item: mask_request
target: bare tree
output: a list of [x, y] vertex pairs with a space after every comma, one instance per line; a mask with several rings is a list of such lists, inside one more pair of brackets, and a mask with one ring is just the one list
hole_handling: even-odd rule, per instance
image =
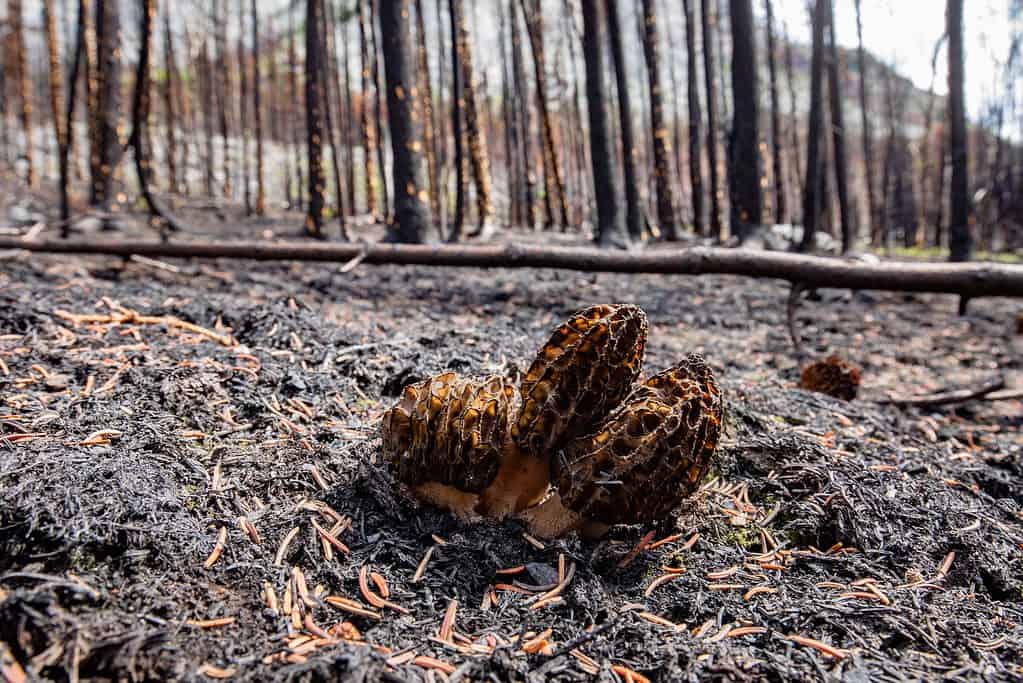
[[599, 0], [582, 0], [583, 32], [583, 48], [586, 70], [586, 85], [592, 170], [595, 189], [598, 216], [595, 240], [603, 246], [609, 245], [618, 229], [618, 211], [613, 163], [614, 158], [608, 133], [608, 118], [605, 103], [607, 93], [604, 82], [603, 41], [603, 31]]
[[428, 172], [430, 204], [432, 212], [436, 215], [439, 210], [440, 195], [438, 163], [435, 141], [433, 95], [430, 75], [423, 4], [422, 0], [415, 0], [416, 32], [417, 37], [416, 44], [416, 79], [420, 98], [423, 123], [423, 134]]
[[422, 156], [422, 137], [414, 116], [415, 100], [412, 96], [416, 88], [413, 65], [413, 50], [411, 43], [409, 17], [409, 0], [388, 0], [380, 4], [381, 33], [387, 85], [388, 111], [393, 159], [394, 204], [395, 208], [393, 232], [400, 242], [420, 243], [424, 241], [429, 222]]
[[219, 130], [221, 137], [221, 159], [223, 179], [222, 194], [224, 198], [230, 198], [233, 192], [232, 183], [232, 165], [230, 144], [231, 126], [231, 110], [233, 103], [233, 85], [231, 77], [231, 61], [226, 44], [227, 24], [227, 16], [229, 12], [228, 0], [214, 0], [214, 20], [215, 47], [217, 54], [217, 61], [214, 73], [217, 92], [215, 99], [218, 104]]
[[119, 131], [121, 100], [120, 46], [121, 42], [119, 4], [116, 0], [96, 0], [96, 14], [95, 25], [97, 33], [96, 47], [97, 55], [93, 70], [94, 76], [95, 107], [92, 113], [94, 135], [91, 148], [92, 185], [90, 203], [94, 205], [107, 205], [112, 198], [112, 185], [114, 169], [120, 161], [121, 149]]
[[461, 237], [464, 225], [468, 188], [468, 165], [462, 121], [462, 105], [464, 101], [464, 78], [460, 63], [457, 36], [461, 12], [461, 0], [448, 0], [448, 5], [452, 39], [451, 43], [452, 87], [452, 128], [453, 134], [456, 195], [455, 208], [451, 229], [448, 236], [448, 241], [457, 242]]
[[665, 121], [660, 74], [660, 51], [656, 12], [653, 0], [643, 0], [644, 26], [643, 42], [649, 83], [651, 130], [654, 158], [658, 221], [667, 239], [672, 240], [678, 239], [678, 228], [675, 213], [675, 199], [673, 189], [673, 176], [671, 168], [670, 134]]
[[370, 214], [376, 214], [378, 210], [376, 192], [376, 169], [373, 155], [377, 145], [377, 130], [369, 109], [371, 76], [373, 72], [370, 65], [370, 45], [367, 22], [372, 20], [368, 0], [358, 0], [361, 62], [361, 95], [360, 108], [363, 146], [364, 154], [363, 162], [365, 178], [366, 212]]
[[464, 110], [465, 138], [476, 194], [478, 224], [482, 227], [489, 217], [491, 212], [491, 183], [487, 151], [484, 144], [474, 80], [473, 49], [469, 28], [464, 13], [461, 1], [452, 4], [457, 24], [453, 29], [458, 58], [456, 66], [460, 71], [462, 99]]
[[59, 170], [62, 193], [62, 201], [66, 193], [66, 187], [68, 180], [68, 155], [67, 148], [69, 136], [64, 117], [63, 71], [59, 49], [55, 11], [53, 0], [43, 0], [43, 15], [49, 64], [49, 78], [51, 109], [54, 129], [58, 150]]
[[175, 109], [175, 99], [174, 90], [178, 75], [177, 65], [174, 50], [174, 43], [171, 28], [170, 11], [164, 13], [163, 36], [163, 44], [165, 75], [162, 90], [164, 109], [164, 120], [166, 131], [166, 159], [168, 175], [168, 190], [173, 193], [179, 191], [178, 172], [177, 129], [178, 118]]
[[639, 240], [642, 236], [644, 221], [639, 190], [636, 163], [637, 152], [634, 139], [632, 123], [633, 118], [622, 37], [619, 18], [617, 0], [605, 0], [608, 31], [610, 36], [616, 84], [619, 120], [623, 152], [623, 160], [626, 206], [626, 227], [631, 238]]
[[521, 0], [532, 51], [537, 93], [537, 100], [540, 117], [540, 124], [542, 128], [545, 190], [546, 227], [551, 228], [554, 222], [554, 202], [557, 202], [561, 224], [566, 227], [569, 223], [567, 205], [554, 138], [553, 125], [548, 107], [546, 88], [546, 77], [544, 51], [543, 18], [539, 0]]
[[523, 192], [522, 201], [524, 208], [524, 221], [531, 230], [536, 224], [535, 201], [535, 179], [532, 150], [531, 109], [529, 94], [529, 86], [526, 77], [521, 37], [514, 0], [508, 0], [508, 4], [511, 38], [513, 78], [516, 96], [514, 103], [519, 113], [518, 117], [521, 127], [520, 149], [517, 150], [523, 169]]
[[785, 194], [785, 183], [781, 137], [780, 109], [777, 72], [776, 39], [772, 0], [764, 0], [766, 22], [768, 65], [770, 84], [772, 165], [774, 192], [773, 223], [787, 223], [787, 216]]
[[714, 0], [701, 0], [701, 13], [704, 56], [704, 70], [707, 113], [707, 139], [710, 187], [710, 222], [711, 234], [720, 240], [725, 236], [721, 215], [718, 158], [718, 140], [716, 108], [715, 65], [714, 45], [712, 29], [712, 11], [711, 6]]
[[948, 0], [946, 14], [946, 29], [949, 39], [948, 57], [949, 61], [949, 91], [948, 114], [950, 129], [951, 178], [950, 187], [951, 208], [949, 230], [950, 261], [966, 261], [971, 259], [973, 246], [970, 225], [971, 210], [969, 193], [968, 164], [969, 160], [965, 110], [965, 76], [963, 40], [963, 0]]
[[731, 64], [733, 103], [732, 127], [729, 146], [730, 154], [729, 160], [732, 225], [732, 230], [742, 240], [749, 232], [751, 227], [762, 223], [762, 195], [760, 174], [758, 80], [756, 65], [756, 48], [753, 21], [752, 0], [730, 0], [730, 21], [733, 46]]
[[689, 122], [689, 173], [691, 186], [694, 230], [701, 235], [706, 235], [704, 222], [701, 135], [701, 113], [696, 44], [698, 28], [694, 14], [693, 7], [698, 0], [683, 0], [683, 7], [685, 16], [687, 52], [687, 94]]
[[809, 120], [808, 125], [806, 175], [803, 197], [803, 234], [800, 246], [800, 251], [810, 251], [814, 248], [817, 223], [824, 204], [824, 185], [826, 170], [822, 163], [821, 143], [823, 123], [823, 68], [824, 32], [827, 20], [826, 4], [827, 0], [815, 0], [812, 13], [811, 95]]
[[871, 133], [870, 109], [869, 105], [867, 83], [868, 78], [862, 29], [861, 0], [855, 0], [855, 6], [858, 44], [857, 51], [857, 57], [859, 76], [859, 93], [860, 103], [863, 153], [864, 179], [867, 191], [868, 207], [868, 224], [870, 229], [871, 241], [876, 244], [878, 237], [877, 203], [874, 176], [873, 143]]
[[264, 216], [265, 210], [264, 160], [262, 113], [262, 105], [260, 57], [260, 34], [257, 1], [251, 0], [250, 6], [251, 14], [253, 75], [253, 119], [255, 136], [256, 192], [254, 206], [254, 211], [257, 216]]
[[837, 47], [836, 33], [832, 0], [825, 0], [827, 4], [829, 35], [828, 77], [834, 169], [841, 224], [842, 252], [847, 253], [852, 249], [855, 236], [855, 231], [849, 209], [845, 143], [845, 131], [842, 108], [841, 82], [839, 76], [839, 55]]
[[306, 30], [305, 93], [309, 187], [309, 199], [305, 224], [305, 231], [307, 235], [321, 239], [325, 236], [323, 232], [323, 220], [325, 177], [322, 160], [322, 150], [323, 132], [322, 128], [323, 114], [321, 102], [323, 73], [322, 63], [323, 57], [323, 43], [321, 35], [321, 14], [322, 0], [306, 0]]
[[244, 42], [245, 34], [245, 0], [238, 0], [238, 25], [237, 54], [239, 78], [239, 132], [241, 139], [240, 157], [242, 173], [243, 198], [246, 215], [251, 215], [254, 211], [251, 193], [251, 181], [249, 171], [249, 155], [248, 150], [250, 134], [248, 108], [249, 92], [247, 59]]
[[31, 187], [36, 184], [36, 173], [32, 143], [33, 136], [31, 87], [23, 25], [24, 21], [22, 4], [21, 0], [8, 0], [8, 20], [10, 28], [11, 55], [13, 59], [13, 72], [20, 109], [21, 123], [25, 141], [22, 154], [27, 166], [26, 176], [27, 184]]

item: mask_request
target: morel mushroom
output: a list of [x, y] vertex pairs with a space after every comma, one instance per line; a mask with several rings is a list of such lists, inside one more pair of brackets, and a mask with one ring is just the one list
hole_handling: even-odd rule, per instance
[[699, 355], [689, 355], [677, 365], [654, 376], [634, 388], [622, 404], [603, 420], [595, 430], [570, 442], [552, 460], [554, 489], [544, 502], [523, 515], [537, 535], [548, 537], [559, 536], [576, 527], [588, 535], [600, 535], [611, 525], [641, 523], [661, 518], [695, 492], [706, 473], [717, 445], [722, 423], [723, 407], [721, 393], [710, 368]]
[[641, 368], [648, 323], [642, 310], [632, 305], [597, 305], [580, 310], [554, 331], [524, 376], [518, 392], [506, 378], [464, 379], [450, 372], [404, 388], [402, 400], [384, 415], [382, 427], [384, 457], [393, 464], [398, 479], [410, 486], [418, 497], [467, 517], [477, 512], [499, 519], [537, 504], [549, 490], [551, 458], [558, 448], [592, 428], [627, 395]]
[[511, 427], [511, 435], [525, 451], [542, 456], [582, 434], [623, 400], [641, 370], [647, 334], [647, 321], [642, 309], [632, 305], [597, 305], [580, 310], [553, 332], [549, 340], [540, 350], [521, 383], [522, 408]]
[[464, 517], [472, 515], [481, 494], [495, 478], [502, 463], [509, 416], [518, 404], [518, 392], [506, 378], [495, 376], [478, 379], [465, 378], [453, 373], [446, 373], [406, 387], [399, 402], [384, 414], [382, 422], [383, 455], [393, 466], [398, 479], [411, 487], [418, 497]]
[[835, 398], [850, 401], [856, 398], [861, 381], [861, 374], [859, 368], [835, 355], [820, 360], [816, 361], [803, 368], [799, 384], [799, 388], [810, 391], [826, 394]]
[[492, 487], [482, 495], [481, 510], [492, 517], [502, 518], [537, 502], [548, 489], [550, 460], [560, 447], [589, 430], [626, 397], [641, 369], [647, 336], [647, 321], [642, 309], [632, 305], [592, 305], [575, 313], [555, 330], [536, 356], [520, 383], [521, 407], [510, 427], [510, 442], [505, 454], [506, 460]]

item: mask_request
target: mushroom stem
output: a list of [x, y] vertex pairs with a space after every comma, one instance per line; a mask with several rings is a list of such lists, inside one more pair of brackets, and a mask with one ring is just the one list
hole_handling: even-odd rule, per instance
[[577, 513], [565, 507], [559, 494], [555, 490], [542, 502], [519, 513], [518, 518], [527, 523], [531, 534], [538, 537], [547, 539], [561, 537], [576, 529], [587, 526], [587, 520]]
[[502, 519], [538, 503], [546, 493], [550, 480], [550, 467], [546, 459], [524, 453], [510, 438], [504, 449], [500, 467], [492, 483], [482, 492], [477, 509], [482, 514], [497, 519]]
[[448, 510], [460, 518], [466, 520], [476, 519], [480, 516], [474, 511], [480, 500], [480, 495], [461, 491], [453, 486], [434, 482], [426, 482], [413, 488], [414, 494], [421, 500], [440, 508]]

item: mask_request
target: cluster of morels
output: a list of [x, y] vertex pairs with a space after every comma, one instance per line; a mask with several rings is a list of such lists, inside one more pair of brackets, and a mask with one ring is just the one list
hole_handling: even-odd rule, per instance
[[722, 426], [723, 398], [711, 370], [701, 356], [689, 354], [674, 366], [640, 381], [647, 334], [646, 315], [633, 305], [597, 305], [582, 309], [556, 328], [518, 384], [503, 376], [468, 378], [448, 372], [405, 387], [399, 401], [382, 418], [383, 454], [397, 476], [417, 497], [466, 518], [516, 516], [527, 522], [533, 534], [550, 538], [576, 530], [597, 537], [613, 525], [644, 523], [660, 519], [697, 490], [711, 463]]

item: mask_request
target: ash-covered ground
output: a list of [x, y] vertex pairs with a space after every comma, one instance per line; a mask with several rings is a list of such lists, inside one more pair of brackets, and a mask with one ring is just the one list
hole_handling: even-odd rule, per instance
[[[0, 652], [2, 671], [55, 680], [310, 680], [615, 681], [981, 678], [1018, 679], [1023, 655], [1023, 405], [1017, 400], [906, 410], [876, 402], [885, 397], [981, 383], [999, 373], [1016, 386], [1023, 383], [1023, 338], [1015, 334], [1019, 302], [979, 299], [959, 318], [954, 297], [822, 291], [798, 310], [798, 325], [814, 356], [836, 352], [863, 367], [861, 397], [848, 403], [795, 389], [800, 372], [785, 323], [786, 286], [741, 278], [598, 275], [543, 271], [387, 267], [229, 262], [138, 263], [112, 258], [34, 257], [0, 262]], [[668, 366], [687, 351], [705, 353], [727, 393], [727, 435], [709, 481], [676, 515], [654, 528], [619, 527], [601, 541], [532, 541], [517, 522], [468, 524], [409, 500], [380, 462], [378, 420], [405, 384], [447, 370], [477, 374], [523, 370], [552, 327], [579, 307], [598, 302], [638, 303], [651, 319], [647, 372]], [[651, 530], [653, 548], [632, 552]]]

